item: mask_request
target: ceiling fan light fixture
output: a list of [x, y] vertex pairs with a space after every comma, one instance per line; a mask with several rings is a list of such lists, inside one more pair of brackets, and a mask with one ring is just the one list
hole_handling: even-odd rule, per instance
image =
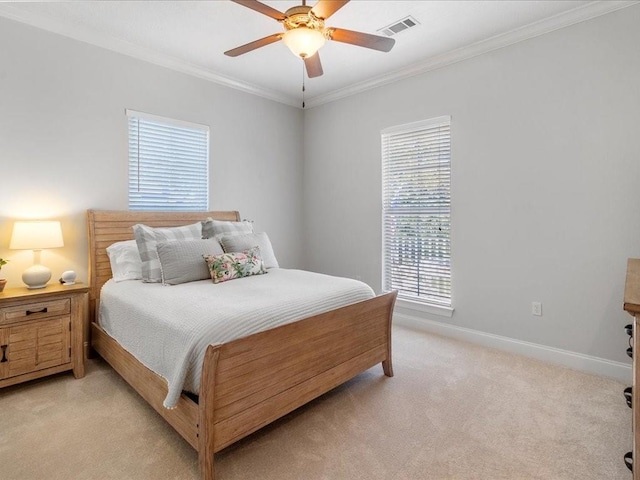
[[301, 26], [297, 28], [285, 31], [282, 39], [284, 43], [291, 51], [296, 56], [304, 59], [313, 56], [325, 43], [326, 39], [324, 35], [321, 31]]

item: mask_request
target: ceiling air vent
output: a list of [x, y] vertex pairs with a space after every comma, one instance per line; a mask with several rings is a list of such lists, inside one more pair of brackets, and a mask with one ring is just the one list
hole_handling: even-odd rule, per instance
[[377, 32], [390, 37], [394, 36], [419, 24], [419, 23], [413, 16], [408, 16], [387, 26], [383, 28], [377, 30]]

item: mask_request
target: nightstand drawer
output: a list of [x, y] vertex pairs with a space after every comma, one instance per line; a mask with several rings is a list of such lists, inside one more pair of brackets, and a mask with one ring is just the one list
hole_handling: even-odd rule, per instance
[[53, 300], [34, 303], [30, 303], [17, 306], [7, 307], [0, 310], [0, 325], [4, 325], [50, 317], [70, 314], [70, 299], [66, 298], [64, 299]]

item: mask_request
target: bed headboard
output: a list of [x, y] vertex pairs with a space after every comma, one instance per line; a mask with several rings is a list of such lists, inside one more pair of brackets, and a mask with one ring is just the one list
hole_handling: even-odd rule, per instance
[[115, 242], [134, 239], [132, 226], [139, 223], [154, 227], [177, 226], [192, 224], [210, 217], [217, 220], [234, 221], [240, 221], [239, 211], [187, 212], [158, 212], [87, 210], [89, 269], [89, 312], [90, 320], [94, 322], [101, 289], [105, 282], [111, 278], [112, 274], [106, 248]]

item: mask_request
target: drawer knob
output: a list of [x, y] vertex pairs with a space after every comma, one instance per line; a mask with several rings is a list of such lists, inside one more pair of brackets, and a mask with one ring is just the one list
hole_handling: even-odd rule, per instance
[[0, 361], [0, 363], [8, 362], [8, 360], [6, 356], [6, 352], [8, 345], [2, 345], [0, 347], [2, 350], [2, 358]]
[[33, 314], [42, 313], [46, 313], [47, 311], [47, 307], [45, 307], [39, 310], [27, 310], [26, 313], [27, 316]]

